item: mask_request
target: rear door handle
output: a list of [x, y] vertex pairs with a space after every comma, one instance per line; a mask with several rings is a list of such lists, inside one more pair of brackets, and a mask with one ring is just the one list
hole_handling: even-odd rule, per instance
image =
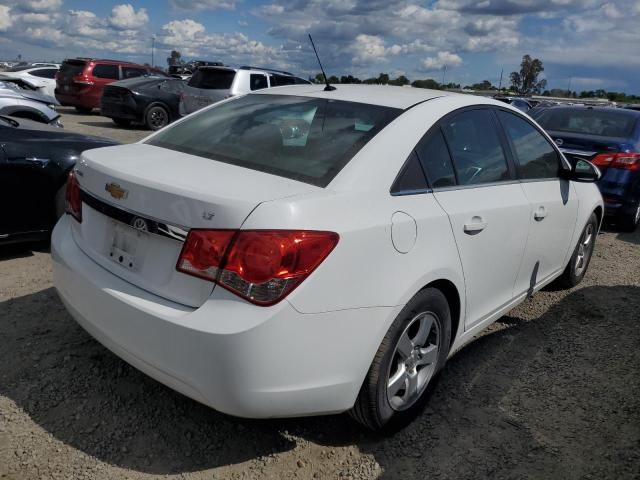
[[485, 229], [489, 224], [483, 220], [482, 217], [474, 216], [469, 223], [464, 223], [464, 232], [468, 234], [473, 235], [479, 233]]
[[542, 221], [547, 215], [546, 208], [545, 210], [544, 206], [540, 206], [534, 213], [534, 219], [537, 221]]

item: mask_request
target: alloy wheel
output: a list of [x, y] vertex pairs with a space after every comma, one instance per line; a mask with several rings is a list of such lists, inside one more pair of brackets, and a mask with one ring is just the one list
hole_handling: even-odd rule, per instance
[[424, 312], [417, 315], [410, 321], [397, 342], [389, 369], [386, 388], [387, 398], [391, 407], [397, 411], [406, 410], [416, 403], [434, 375], [439, 356], [440, 342], [440, 330], [437, 316], [431, 312]]
[[586, 267], [588, 263], [594, 247], [594, 240], [595, 228], [593, 223], [589, 223], [586, 227], [580, 239], [575, 265], [575, 271], [576, 275], [580, 275]]

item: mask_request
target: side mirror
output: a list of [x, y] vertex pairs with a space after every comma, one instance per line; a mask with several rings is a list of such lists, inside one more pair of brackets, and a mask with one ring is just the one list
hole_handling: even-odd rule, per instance
[[563, 178], [572, 181], [586, 183], [595, 182], [601, 178], [601, 173], [598, 167], [593, 164], [589, 161], [583, 159], [569, 158], [569, 161], [571, 165], [571, 169], [563, 169], [561, 174]]

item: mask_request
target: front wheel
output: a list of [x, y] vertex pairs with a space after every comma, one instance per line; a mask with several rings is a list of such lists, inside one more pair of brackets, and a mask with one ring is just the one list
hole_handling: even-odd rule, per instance
[[598, 218], [593, 212], [584, 228], [568, 264], [563, 273], [558, 279], [556, 283], [562, 288], [571, 288], [579, 284], [583, 279], [587, 271], [594, 250], [598, 228]]
[[149, 108], [146, 113], [145, 118], [145, 123], [148, 128], [155, 131], [160, 129], [168, 125], [169, 121], [169, 114], [167, 110], [163, 107], [159, 105], [154, 105]]
[[450, 345], [451, 333], [450, 309], [445, 296], [439, 289], [427, 288], [417, 294], [405, 307], [394, 321], [384, 338], [375, 356], [350, 415], [357, 421], [372, 430], [380, 430], [397, 422], [401, 424], [411, 419], [420, 411], [427, 388], [446, 361]]

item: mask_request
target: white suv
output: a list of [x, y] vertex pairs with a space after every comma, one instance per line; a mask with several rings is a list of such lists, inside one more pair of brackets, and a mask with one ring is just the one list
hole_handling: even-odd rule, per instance
[[55, 285], [71, 315], [99, 341], [140, 370], [192, 398], [227, 413], [247, 417], [283, 417], [351, 411], [355, 418], [374, 430], [417, 413], [429, 385], [451, 355], [492, 322], [553, 280], [566, 287], [577, 285], [586, 274], [603, 213], [603, 201], [595, 183], [600, 171], [586, 160], [569, 163], [546, 133], [529, 117], [510, 106], [492, 99], [412, 88], [346, 85], [329, 92], [322, 84], [264, 90], [218, 103], [176, 122], [137, 144], [85, 151], [67, 185], [68, 213], [58, 223], [51, 238]]
[[180, 101], [180, 114], [186, 115], [225, 98], [248, 93], [252, 91], [278, 86], [301, 84], [311, 84], [308, 80], [294, 76], [290, 72], [245, 66], [237, 68], [218, 66], [204, 66], [198, 68], [193, 74], [184, 89]]

